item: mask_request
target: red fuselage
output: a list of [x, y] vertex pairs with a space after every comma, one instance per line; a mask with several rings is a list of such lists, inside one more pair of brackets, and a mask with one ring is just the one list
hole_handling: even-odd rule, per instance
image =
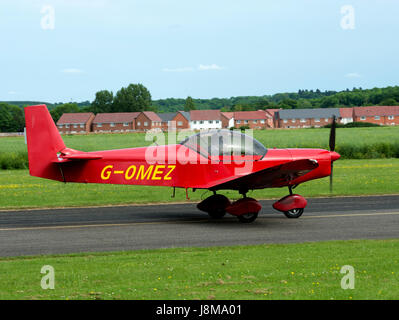
[[[67, 182], [118, 184], [165, 186], [173, 187], [207, 189], [219, 184], [265, 169], [277, 166], [297, 160], [310, 159], [317, 161], [318, 167], [310, 172], [294, 180], [276, 183], [269, 186], [253, 186], [253, 190], [264, 187], [279, 187], [298, 184], [310, 180], [328, 176], [331, 172], [331, 162], [340, 156], [334, 152], [320, 149], [269, 149], [264, 157], [258, 156], [220, 156], [206, 158], [200, 154], [192, 151], [183, 145], [162, 146], [102, 151], [85, 153], [93, 156], [93, 160], [62, 160], [62, 156], [53, 165], [53, 172], [55, 180]], [[74, 150], [66, 149], [64, 155], [73, 154]], [[154, 156], [149, 159], [148, 152]], [[159, 154], [162, 159], [157, 161]]]

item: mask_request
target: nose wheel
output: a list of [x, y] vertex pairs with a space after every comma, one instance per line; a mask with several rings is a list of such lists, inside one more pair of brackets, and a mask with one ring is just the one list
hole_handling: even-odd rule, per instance
[[304, 210], [303, 208], [295, 208], [297, 209], [292, 209], [288, 211], [285, 211], [284, 214], [287, 218], [298, 218], [303, 214]]
[[289, 187], [290, 195], [284, 197], [273, 204], [273, 208], [283, 213], [288, 218], [298, 218], [303, 214], [304, 210], [304, 209], [307, 205], [307, 200], [303, 197], [297, 194], [292, 194], [292, 188], [291, 186]]

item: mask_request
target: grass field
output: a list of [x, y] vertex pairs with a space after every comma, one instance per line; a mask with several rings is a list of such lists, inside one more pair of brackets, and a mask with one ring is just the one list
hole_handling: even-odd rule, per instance
[[[375, 158], [399, 158], [399, 126], [395, 127], [373, 127], [337, 129], [337, 146], [336, 151], [342, 155], [342, 158], [352, 159]], [[256, 138], [268, 148], [328, 148], [329, 134], [329, 129], [320, 128], [316, 129], [310, 129], [268, 130], [254, 130], [254, 137]], [[146, 146], [152, 143], [152, 137], [149, 137], [146, 142], [145, 133], [130, 133], [128, 134], [102, 134], [80, 135], [71, 135], [63, 136], [66, 145], [71, 148], [84, 151], [91, 151], [113, 149], [128, 148]], [[27, 156], [26, 147], [23, 137], [2, 137], [0, 140], [0, 169], [27, 168]], [[167, 136], [163, 139], [158, 140], [158, 144], [174, 143], [183, 140], [188, 133], [180, 133], [178, 137], [174, 141], [169, 141]]]
[[[185, 201], [185, 191], [181, 189], [176, 190], [176, 198], [171, 198], [172, 188], [141, 186], [91, 184], [68, 184], [37, 178], [29, 176], [28, 170], [0, 170], [0, 209], [47, 207], [59, 207], [97, 205], [170, 202]], [[399, 194], [399, 159], [374, 159], [370, 160], [338, 160], [334, 167], [334, 195]], [[308, 182], [294, 190], [305, 197], [324, 196], [330, 195], [329, 188], [329, 177]], [[247, 195], [259, 199], [278, 198], [287, 195], [287, 188], [267, 189], [251, 192]], [[208, 191], [198, 190], [194, 193], [190, 192], [190, 199], [196, 202], [210, 195]], [[237, 192], [227, 191], [223, 193], [233, 200], [240, 197]]]
[[[341, 241], [297, 244], [244, 246], [203, 248], [167, 249], [145, 251], [28, 257], [24, 258], [0, 258], [0, 299], [172, 299], [365, 299], [399, 299], [399, 240], [363, 240], [361, 241]], [[51, 265], [55, 271], [55, 290], [41, 290], [40, 282], [43, 275], [40, 271], [43, 265]], [[353, 266], [355, 271], [355, 289], [341, 289], [341, 280], [344, 275], [339, 272], [344, 265]]]
[[[328, 148], [329, 135], [330, 129], [317, 128], [317, 129], [307, 128], [309, 129], [291, 129], [283, 130], [279, 129], [271, 130], [254, 130], [254, 137], [262, 143], [268, 148], [293, 148], [298, 147], [319, 148]], [[63, 136], [64, 142], [68, 147], [84, 151], [91, 151], [113, 149], [128, 148], [144, 146], [151, 144], [153, 140], [145, 141], [145, 133], [130, 133], [126, 134], [102, 134], [80, 135], [67, 135]], [[354, 128], [337, 129], [337, 136], [336, 140], [337, 148], [343, 145], [354, 144], [361, 146], [382, 142], [399, 142], [399, 126], [393, 127], [376, 127]], [[0, 153], [7, 152], [22, 152], [26, 151], [26, 146], [24, 142], [24, 137], [0, 137]], [[182, 132], [180, 139], [185, 138]], [[181, 141], [178, 136], [177, 142]]]

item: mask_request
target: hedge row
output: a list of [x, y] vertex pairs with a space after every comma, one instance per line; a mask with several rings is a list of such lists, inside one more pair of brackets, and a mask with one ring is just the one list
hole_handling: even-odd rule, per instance
[[6, 170], [9, 169], [24, 169], [28, 168], [28, 157], [27, 152], [13, 152], [11, 153], [0, 153], [0, 169]]
[[[365, 127], [381, 127], [381, 125], [375, 123], [363, 122], [349, 122], [351, 123], [344, 124], [336, 123], [336, 127], [339, 128], [348, 128]], [[323, 126], [323, 128], [331, 128], [331, 124], [326, 124], [328, 125]]]
[[399, 158], [399, 142], [393, 142], [389, 143], [385, 142], [376, 143], [365, 145], [361, 145], [359, 146], [354, 144], [342, 145], [336, 147], [336, 151], [341, 154], [342, 157], [348, 159], [361, 159], [384, 158]]

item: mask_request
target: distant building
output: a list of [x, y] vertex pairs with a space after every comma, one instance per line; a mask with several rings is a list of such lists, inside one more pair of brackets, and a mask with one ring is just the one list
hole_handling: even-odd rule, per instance
[[353, 108], [340, 108], [340, 117], [339, 121], [341, 124], [345, 124], [353, 122]]
[[221, 112], [222, 129], [223, 128], [230, 128], [234, 127], [234, 112]]
[[169, 129], [173, 130], [177, 129], [178, 130], [189, 129], [190, 127], [190, 114], [189, 112], [181, 111], [177, 111], [179, 112], [167, 113], [158, 113], [157, 115], [161, 118], [162, 122], [161, 128], [163, 131], [167, 131]]
[[182, 111], [178, 111], [174, 119], [172, 120], [176, 122], [176, 128], [179, 130], [186, 129], [190, 129], [190, 120], [191, 122], [190, 112]]
[[353, 112], [354, 122], [366, 122], [378, 124], [383, 125], [399, 125], [399, 106], [371, 106], [367, 107], [354, 107]]
[[193, 130], [200, 130], [217, 129], [221, 129], [222, 127], [222, 123], [221, 114], [220, 110], [191, 110], [190, 113], [190, 128]]
[[263, 110], [256, 111], [250, 111], [234, 112], [234, 127], [239, 128], [243, 126], [249, 127], [251, 129], [262, 129], [269, 128], [273, 127], [273, 117], [268, 113]]
[[161, 118], [161, 128], [163, 131], [167, 131], [170, 128], [172, 128], [172, 123], [177, 113], [178, 112], [174, 112], [170, 113], [157, 113], [158, 117]]
[[145, 131], [153, 129], [157, 129], [162, 130], [162, 120], [155, 112], [149, 111], [142, 111], [136, 118], [136, 130], [143, 131]]
[[340, 116], [340, 110], [337, 108], [320, 108], [316, 109], [285, 109], [279, 110], [277, 118], [278, 128], [299, 128], [320, 127], [324, 126], [332, 122], [333, 116], [335, 116], [338, 120]]
[[151, 111], [118, 113], [100, 113], [95, 116], [93, 113], [64, 113], [56, 124], [61, 133], [68, 134], [94, 132], [119, 132], [144, 131], [155, 129], [166, 131], [170, 129], [183, 130], [202, 130], [228, 128], [238, 128], [245, 126], [254, 129], [279, 128], [297, 128], [322, 127], [332, 122], [334, 115], [339, 123], [344, 124], [352, 122], [368, 122], [383, 125], [399, 125], [399, 106], [371, 106], [367, 107], [337, 108], [299, 109], [270, 109], [253, 111], [223, 112], [219, 110], [191, 110], [190, 112], [180, 111], [169, 113], [161, 113], [157, 114]]
[[265, 112], [269, 114], [272, 117], [269, 120], [270, 127], [274, 128], [278, 127], [278, 123], [277, 120], [278, 112], [282, 109], [265, 109]]
[[86, 133], [91, 132], [91, 126], [93, 121], [95, 117], [93, 113], [64, 113], [57, 122], [57, 126], [60, 133], [65, 134]]
[[93, 132], [127, 132], [131, 131], [136, 130], [136, 126], [135, 121], [137, 117], [140, 113], [138, 112], [128, 112], [124, 113], [100, 113], [96, 115], [93, 121], [92, 128]]

